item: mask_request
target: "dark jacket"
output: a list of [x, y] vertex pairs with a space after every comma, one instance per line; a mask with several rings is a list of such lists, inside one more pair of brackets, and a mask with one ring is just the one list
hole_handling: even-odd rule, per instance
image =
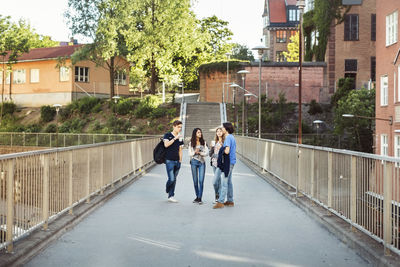
[[224, 174], [226, 178], [229, 174], [230, 168], [230, 161], [229, 154], [224, 153], [226, 146], [223, 146], [219, 151], [218, 155], [217, 166]]

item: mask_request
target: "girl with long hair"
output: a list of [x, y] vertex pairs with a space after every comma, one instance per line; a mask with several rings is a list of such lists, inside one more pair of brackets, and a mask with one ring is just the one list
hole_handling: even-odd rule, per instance
[[218, 127], [216, 130], [215, 140], [212, 141], [211, 146], [210, 153], [211, 161], [211, 165], [213, 168], [214, 177], [213, 178], [213, 185], [215, 193], [215, 198], [214, 205], [218, 199], [220, 194], [221, 176], [221, 170], [218, 166], [217, 162], [218, 160], [218, 156], [220, 148], [222, 147], [225, 139], [225, 136], [222, 127]]
[[208, 148], [203, 138], [202, 130], [199, 128], [195, 128], [192, 133], [191, 141], [189, 144], [189, 152], [192, 175], [196, 197], [193, 201], [193, 203], [203, 204], [202, 199], [203, 189], [204, 185], [205, 171], [205, 158], [208, 154]]

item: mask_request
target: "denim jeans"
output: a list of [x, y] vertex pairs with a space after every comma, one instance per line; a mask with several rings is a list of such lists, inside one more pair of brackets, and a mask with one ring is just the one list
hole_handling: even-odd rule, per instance
[[227, 177], [225, 177], [225, 175], [222, 171], [221, 186], [220, 193], [219, 197], [218, 202], [223, 203], [225, 202], [225, 198], [227, 198], [227, 201], [233, 202], [233, 192], [232, 177], [232, 173], [234, 166], [234, 164], [231, 164], [230, 167], [229, 173]]
[[221, 169], [220, 169], [217, 167], [213, 166], [213, 171], [214, 175], [213, 180], [213, 184], [216, 197], [218, 194], [218, 196], [220, 195], [221, 183]]
[[178, 161], [170, 160], [166, 160], [166, 167], [168, 178], [166, 185], [166, 193], [168, 193], [168, 197], [173, 197], [174, 195], [175, 188], [177, 175], [178, 175], [181, 165], [182, 164]]
[[201, 199], [202, 197], [204, 184], [205, 172], [205, 163], [203, 163], [197, 160], [193, 159], [190, 162], [195, 192], [196, 193], [196, 197]]

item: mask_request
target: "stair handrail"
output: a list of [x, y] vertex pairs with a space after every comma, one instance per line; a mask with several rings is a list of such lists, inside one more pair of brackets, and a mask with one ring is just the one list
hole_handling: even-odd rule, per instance
[[225, 122], [227, 121], [226, 112], [226, 104], [224, 103], [220, 103], [220, 107], [221, 121], [221, 125]]
[[186, 102], [182, 102], [184, 103], [181, 103], [180, 112], [180, 120], [182, 123], [182, 131], [181, 133], [182, 137], [185, 137], [186, 118], [187, 103]]

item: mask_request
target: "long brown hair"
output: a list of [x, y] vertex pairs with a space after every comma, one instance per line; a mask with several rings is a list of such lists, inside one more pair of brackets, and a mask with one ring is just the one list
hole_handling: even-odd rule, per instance
[[194, 149], [196, 146], [197, 142], [196, 135], [198, 130], [200, 130], [201, 134], [201, 137], [199, 139], [200, 144], [204, 146], [205, 144], [204, 138], [203, 137], [203, 133], [201, 129], [199, 128], [194, 128], [192, 134], [191, 141], [191, 145]]
[[[221, 139], [223, 145], [225, 139], [225, 135], [223, 134], [222, 133]], [[218, 143], [219, 139], [218, 135], [216, 134], [215, 136], [215, 143]], [[221, 130], [223, 132], [222, 127], [217, 127], [216, 132], [217, 133], [218, 130]]]

